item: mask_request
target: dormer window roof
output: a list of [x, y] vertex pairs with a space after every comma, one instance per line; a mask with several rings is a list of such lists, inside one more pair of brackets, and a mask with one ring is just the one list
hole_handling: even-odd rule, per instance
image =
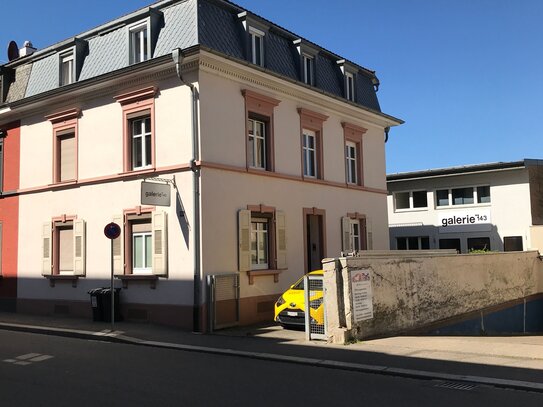
[[87, 51], [87, 41], [78, 38], [74, 38], [67, 42], [64, 47], [61, 48], [58, 53], [58, 65], [59, 69], [58, 73], [59, 77], [59, 86], [65, 86], [78, 81], [79, 77]]
[[147, 17], [133, 23], [128, 26], [128, 41], [129, 63], [130, 65], [146, 61], [152, 58], [156, 45], [160, 28], [160, 23], [163, 17], [163, 13], [152, 8], [148, 8], [145, 13]]
[[297, 39], [292, 42], [295, 46], [300, 59], [299, 60], [300, 71], [299, 75], [301, 81], [310, 86], [315, 86], [316, 82], [316, 57], [319, 52], [318, 49], [313, 46], [306, 41], [301, 39]]
[[264, 67], [265, 65], [265, 42], [266, 34], [269, 28], [262, 20], [246, 12], [241, 12], [238, 16], [242, 23], [244, 28], [248, 35], [246, 43], [246, 56], [249, 61], [256, 65]]

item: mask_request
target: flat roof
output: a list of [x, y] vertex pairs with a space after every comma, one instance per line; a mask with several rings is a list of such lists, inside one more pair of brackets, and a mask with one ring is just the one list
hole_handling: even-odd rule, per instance
[[543, 160], [535, 159], [524, 159], [520, 161], [506, 162], [497, 162], [476, 164], [424, 170], [409, 172], [403, 172], [387, 174], [387, 181], [396, 181], [413, 179], [451, 175], [471, 173], [484, 172], [496, 170], [512, 169], [519, 168], [524, 168], [528, 166], [532, 166], [543, 165]]

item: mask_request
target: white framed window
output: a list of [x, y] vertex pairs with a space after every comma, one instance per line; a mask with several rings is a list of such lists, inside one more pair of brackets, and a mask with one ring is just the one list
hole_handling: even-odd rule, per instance
[[342, 251], [347, 252], [367, 250], [368, 246], [368, 240], [366, 224], [366, 217], [353, 217], [347, 216], [341, 218], [342, 226]]
[[358, 184], [358, 177], [357, 148], [356, 143], [347, 140], [346, 145], [346, 154], [347, 178], [347, 182], [351, 184]]
[[73, 52], [68, 52], [60, 55], [60, 85], [62, 86], [70, 84], [75, 82], [75, 60]]
[[[239, 271], [264, 270], [279, 270], [287, 268], [287, 249], [286, 226], [286, 214], [282, 211], [277, 211], [272, 207], [263, 208], [259, 205], [248, 205], [248, 207], [254, 207], [255, 211], [248, 210], [243, 209], [238, 212], [238, 249]], [[249, 283], [253, 284], [251, 277]]]
[[303, 172], [304, 176], [308, 177], [317, 178], [317, 139], [316, 134], [314, 131], [303, 129]]
[[249, 31], [251, 46], [252, 63], [260, 66], [264, 66], [264, 37], [265, 33], [264, 32], [253, 27], [249, 27]]
[[132, 233], [132, 251], [133, 257], [132, 262], [134, 274], [143, 273], [152, 273], [152, 234], [150, 230], [149, 232]]
[[351, 247], [355, 250], [357, 251], [362, 250], [361, 243], [360, 221], [357, 219], [350, 219], [350, 231]]
[[129, 123], [131, 131], [132, 157], [131, 155], [132, 169], [141, 169], [152, 165], [152, 143], [151, 120], [150, 114], [145, 116], [137, 117], [129, 120]]
[[266, 218], [257, 218], [253, 217], [251, 220], [251, 236], [250, 240], [251, 254], [251, 269], [269, 269], [269, 220]]
[[162, 276], [166, 277], [168, 273], [168, 249], [167, 214], [163, 211], [148, 211], [139, 213], [140, 208], [126, 210], [122, 215], [113, 216], [113, 221], [121, 226], [121, 235], [113, 241], [113, 261], [114, 275], [119, 276], [137, 274], [144, 274]]
[[304, 53], [303, 55], [302, 53], [303, 71], [303, 75], [304, 83], [308, 84], [309, 85], [313, 85], [314, 83], [314, 72], [315, 60], [313, 56]]
[[350, 72], [346, 72], [345, 75], [345, 97], [347, 100], [354, 101], [354, 75]]
[[266, 169], [267, 162], [266, 161], [267, 154], [266, 123], [256, 119], [248, 118], [248, 142], [249, 166], [253, 168]]
[[130, 28], [129, 33], [130, 59], [130, 63], [133, 64], [141, 62], [148, 60], [150, 56], [150, 52], [149, 33], [148, 26], [147, 22], [145, 22]]
[[394, 205], [395, 211], [409, 210], [416, 209], [427, 209], [427, 190], [419, 190], [417, 191], [410, 191], [398, 192], [394, 193]]

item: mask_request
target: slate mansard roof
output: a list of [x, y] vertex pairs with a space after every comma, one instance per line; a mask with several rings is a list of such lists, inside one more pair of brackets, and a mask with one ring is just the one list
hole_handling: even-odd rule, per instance
[[174, 48], [186, 49], [200, 47], [247, 64], [250, 59], [248, 37], [242, 22], [243, 17], [266, 29], [264, 40], [265, 63], [263, 67], [253, 66], [305, 86], [301, 77], [300, 55], [297, 49], [297, 43], [313, 51], [315, 60], [315, 77], [313, 89], [337, 97], [344, 98], [344, 76], [339, 64], [343, 64], [356, 75], [355, 86], [356, 104], [376, 112], [381, 112], [373, 82], [377, 80], [374, 72], [348, 61], [226, 0], [163, 0], [74, 37], [36, 52], [30, 56], [15, 59], [0, 67], [0, 105], [10, 105], [60, 88], [60, 55], [70, 49], [76, 56], [76, 84], [129, 67], [129, 30], [131, 25], [145, 19], [151, 20], [151, 58], [139, 64], [151, 63], [158, 58], [168, 56]]

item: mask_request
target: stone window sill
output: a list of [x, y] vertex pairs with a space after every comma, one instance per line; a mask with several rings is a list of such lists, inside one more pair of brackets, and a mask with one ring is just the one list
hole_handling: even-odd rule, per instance
[[79, 278], [79, 276], [73, 275], [45, 275], [47, 276], [43, 276], [48, 279], [51, 287], [55, 287], [55, 283], [58, 281], [71, 281], [72, 285], [73, 288], [77, 287], [77, 283]]
[[114, 277], [122, 281], [123, 288], [126, 289], [128, 288], [128, 282], [131, 281], [148, 281], [151, 289], [155, 289], [156, 288], [156, 284], [158, 280], [158, 276], [156, 275], [141, 275], [129, 274], [125, 275], [118, 275]]
[[273, 275], [274, 277], [274, 281], [276, 284], [279, 280], [279, 274], [283, 272], [285, 270], [275, 270], [267, 269], [265, 270], [251, 270], [247, 271], [247, 274], [249, 278], [249, 285], [253, 285], [254, 283], [254, 278], [256, 277]]

